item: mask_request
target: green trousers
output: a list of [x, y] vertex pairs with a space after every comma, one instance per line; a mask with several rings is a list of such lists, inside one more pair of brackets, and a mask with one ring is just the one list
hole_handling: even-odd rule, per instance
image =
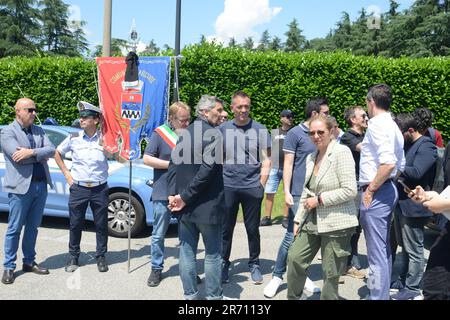
[[323, 300], [339, 300], [338, 290], [339, 278], [347, 264], [347, 258], [351, 252], [351, 247], [350, 240], [352, 235], [352, 231], [343, 233], [341, 230], [335, 233], [331, 232], [326, 234], [313, 234], [303, 231], [295, 239], [288, 252], [287, 271], [287, 282], [288, 286], [287, 297], [290, 300], [297, 300], [301, 298], [307, 275], [306, 272], [317, 253], [321, 248], [322, 262], [322, 266], [324, 282], [320, 299]]

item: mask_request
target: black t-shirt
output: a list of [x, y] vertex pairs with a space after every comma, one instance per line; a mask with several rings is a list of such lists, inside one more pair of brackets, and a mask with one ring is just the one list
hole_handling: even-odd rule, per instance
[[[161, 160], [170, 161], [172, 149], [163, 139], [157, 132], [153, 132], [151, 137], [144, 152], [147, 155], [161, 159]], [[168, 197], [168, 190], [167, 177], [168, 169], [154, 169], [152, 201], [167, 201]]]
[[356, 146], [362, 142], [364, 138], [364, 134], [360, 134], [353, 130], [354, 129], [350, 129], [346, 132], [345, 132], [341, 139], [340, 143], [347, 146], [351, 151], [355, 162], [356, 176], [357, 180], [359, 180], [360, 157], [360, 151], [356, 151]]

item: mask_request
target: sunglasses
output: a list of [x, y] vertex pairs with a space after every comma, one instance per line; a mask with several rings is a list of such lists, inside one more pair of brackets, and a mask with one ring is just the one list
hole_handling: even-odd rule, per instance
[[30, 113], [37, 112], [36, 108], [25, 108], [22, 110], [27, 110], [29, 114]]
[[320, 130], [316, 131], [311, 131], [307, 134], [312, 137], [316, 135], [316, 134], [320, 136], [323, 136], [325, 133], [325, 131]]

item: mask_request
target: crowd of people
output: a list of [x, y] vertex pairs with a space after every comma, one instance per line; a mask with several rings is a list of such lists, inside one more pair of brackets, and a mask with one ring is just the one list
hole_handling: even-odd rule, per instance
[[[360, 279], [367, 278], [368, 300], [387, 300], [450, 299], [449, 222], [431, 250], [425, 273], [424, 228], [430, 216], [450, 209], [450, 201], [440, 196], [436, 187], [440, 167], [446, 169], [446, 163], [439, 163], [439, 151], [445, 147], [440, 133], [431, 127], [432, 113], [424, 108], [394, 116], [390, 110], [393, 98], [391, 87], [385, 84], [376, 84], [369, 89], [366, 98], [367, 107], [357, 106], [348, 107], [343, 115], [349, 130], [341, 130], [326, 98], [311, 98], [306, 105], [304, 122], [294, 126], [294, 112], [284, 109], [280, 115], [280, 127], [269, 132], [265, 126], [251, 118], [251, 97], [241, 90], [232, 95], [230, 107], [233, 117], [229, 121], [224, 101], [214, 96], [203, 95], [195, 108], [196, 119], [191, 123], [191, 108], [181, 101], [170, 106], [167, 123], [157, 128], [149, 138], [144, 154], [144, 163], [154, 169], [152, 199], [154, 221], [151, 242], [151, 269], [147, 285], [156, 288], [163, 279], [165, 245], [164, 240], [172, 215], [178, 218], [180, 278], [186, 300], [198, 300], [201, 280], [198, 275], [196, 258], [200, 234], [205, 248], [204, 277], [206, 300], [224, 300], [223, 288], [232, 278], [231, 248], [238, 212], [241, 206], [248, 239], [248, 267], [251, 281], [258, 286], [263, 283], [259, 258], [261, 251], [260, 226], [270, 226], [275, 195], [282, 180], [284, 197], [282, 225], [287, 229], [278, 250], [271, 278], [261, 294], [270, 299], [277, 294], [286, 273], [287, 300], [304, 299], [304, 291], [319, 292], [322, 300], [338, 300], [341, 277], [346, 275]], [[93, 211], [97, 243], [96, 257], [99, 272], [108, 272], [107, 247], [108, 159], [114, 157], [103, 150], [99, 128], [101, 109], [87, 103], [79, 103], [81, 132], [71, 135], [58, 146], [52, 146], [42, 129], [35, 125], [36, 106], [31, 99], [21, 98], [15, 104], [16, 120], [1, 131], [1, 141], [6, 163], [6, 172], [3, 188], [9, 195], [10, 212], [5, 240], [3, 284], [13, 284], [20, 236], [24, 226], [23, 249], [23, 271], [49, 275], [49, 270], [36, 263], [35, 245], [47, 194], [47, 185], [53, 186], [46, 161], [53, 156], [70, 186], [69, 212], [70, 217], [69, 259], [64, 270], [74, 272], [79, 266], [80, 244], [83, 222], [88, 204]], [[320, 255], [323, 273], [323, 288], [318, 288], [308, 277], [308, 270], [316, 254]], [[368, 262], [367, 274], [358, 254], [358, 243], [363, 231], [365, 239]], [[71, 151], [73, 163], [70, 170], [64, 165], [63, 157]], [[393, 259], [399, 259], [398, 270], [393, 271]], [[261, 220], [261, 208], [265, 194], [265, 211]], [[396, 256], [397, 245], [402, 247], [401, 255]]]

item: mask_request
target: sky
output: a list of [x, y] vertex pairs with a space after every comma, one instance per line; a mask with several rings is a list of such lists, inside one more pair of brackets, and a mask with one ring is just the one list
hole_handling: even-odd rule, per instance
[[[181, 20], [181, 43], [182, 47], [189, 44], [198, 43], [202, 34], [209, 39], [217, 39], [227, 44], [230, 37], [234, 37], [241, 44], [246, 37], [252, 36], [255, 42], [258, 42], [263, 31], [267, 29], [271, 36], [278, 36], [285, 42], [284, 34], [288, 29], [287, 25], [296, 17], [304, 36], [309, 40], [318, 37], [325, 37], [340, 18], [344, 11], [350, 14], [352, 20], [357, 18], [361, 9], [365, 8], [367, 12], [376, 14], [388, 11], [390, 0], [213, 0], [182, 0]], [[112, 0], [113, 6], [112, 29], [112, 37], [128, 40], [133, 20], [135, 21], [141, 47], [148, 43], [153, 39], [160, 48], [165, 44], [174, 47], [175, 37], [175, 24], [176, 0]], [[103, 29], [104, 0], [63, 0], [70, 6], [70, 19], [77, 21], [82, 20], [86, 21], [85, 32], [92, 48], [102, 43]], [[400, 5], [400, 11], [407, 8], [415, 1], [411, 0], [396, 0]]]

